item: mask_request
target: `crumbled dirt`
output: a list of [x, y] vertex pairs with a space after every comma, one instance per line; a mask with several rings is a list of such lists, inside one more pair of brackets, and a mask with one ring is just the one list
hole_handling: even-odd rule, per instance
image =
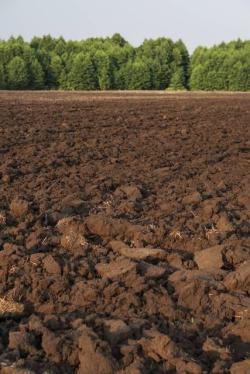
[[189, 374], [212, 373], [247, 374], [250, 369], [250, 173], [250, 94], [203, 94], [111, 93], [107, 94], [61, 93], [2, 93], [0, 97], [0, 373], [46, 374], [149, 374], [174, 373]]

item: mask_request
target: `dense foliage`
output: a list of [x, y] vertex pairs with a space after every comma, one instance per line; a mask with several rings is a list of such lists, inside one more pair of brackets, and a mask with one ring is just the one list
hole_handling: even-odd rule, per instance
[[0, 89], [53, 89], [76, 90], [109, 90], [113, 89], [144, 90], [181, 90], [190, 88], [194, 90], [238, 90], [245, 91], [250, 90], [250, 42], [237, 41], [209, 48], [200, 47], [195, 50], [190, 60], [187, 49], [181, 40], [174, 42], [170, 39], [164, 38], [145, 40], [143, 44], [137, 48], [133, 47], [117, 33], [112, 38], [92, 38], [80, 41], [65, 41], [62, 37], [55, 39], [50, 36], [38, 37], [33, 38], [30, 43], [25, 42], [22, 37], [12, 38], [6, 41], [0, 40]]
[[206, 48], [200, 47], [195, 50], [191, 58], [191, 66], [190, 87], [194, 90], [218, 90], [241, 91], [250, 91], [250, 41], [245, 41], [237, 40], [239, 41], [234, 41], [227, 44], [223, 43], [217, 46], [210, 48]]
[[0, 41], [0, 89], [59, 89], [76, 90], [143, 89], [186, 89], [188, 85], [189, 56], [185, 46], [180, 40], [176, 43], [169, 39], [161, 38], [154, 40], [147, 40], [138, 48], [134, 48], [118, 34], [110, 38], [93, 38], [81, 41], [66, 41], [62, 38], [55, 39], [50, 36], [36, 37], [29, 43], [25, 42], [21, 37], [11, 38], [7, 41]]

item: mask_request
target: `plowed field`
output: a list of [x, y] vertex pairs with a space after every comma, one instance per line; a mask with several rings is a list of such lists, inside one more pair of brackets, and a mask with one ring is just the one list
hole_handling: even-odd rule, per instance
[[0, 373], [39, 374], [151, 374], [174, 373], [188, 374], [211, 373], [250, 374], [250, 94], [171, 94], [149, 93], [142, 94], [120, 93], [98, 94], [88, 93], [2, 93], [0, 97]]

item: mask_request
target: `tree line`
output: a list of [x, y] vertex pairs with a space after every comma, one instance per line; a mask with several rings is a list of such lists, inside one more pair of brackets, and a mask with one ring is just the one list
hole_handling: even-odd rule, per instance
[[191, 58], [190, 67], [191, 74], [190, 77], [190, 88], [194, 90], [215, 90], [238, 91], [250, 91], [250, 41], [244, 41], [238, 40], [227, 43], [221, 43], [220, 45], [209, 48], [200, 47], [195, 50]]
[[180, 90], [188, 89], [199, 90], [250, 90], [250, 42], [237, 41], [209, 48], [198, 47], [190, 58], [187, 48], [181, 40], [174, 42], [168, 38], [162, 38], [145, 40], [142, 45], [136, 48], [132, 46], [118, 33], [109, 38], [91, 38], [79, 41], [65, 41], [62, 37], [53, 39], [50, 35], [41, 37], [34, 37], [29, 44], [20, 37], [11, 37], [8, 41], [0, 40], [0, 89], [18, 90], [22, 89], [41, 90], [45, 89], [80, 90]]

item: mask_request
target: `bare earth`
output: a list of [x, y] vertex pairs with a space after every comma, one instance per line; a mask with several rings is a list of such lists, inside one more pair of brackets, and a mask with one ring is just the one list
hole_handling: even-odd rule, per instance
[[250, 94], [158, 93], [92, 93], [0, 92], [0, 373], [46, 374], [150, 374], [175, 373], [188, 374], [211, 373], [250, 374]]

